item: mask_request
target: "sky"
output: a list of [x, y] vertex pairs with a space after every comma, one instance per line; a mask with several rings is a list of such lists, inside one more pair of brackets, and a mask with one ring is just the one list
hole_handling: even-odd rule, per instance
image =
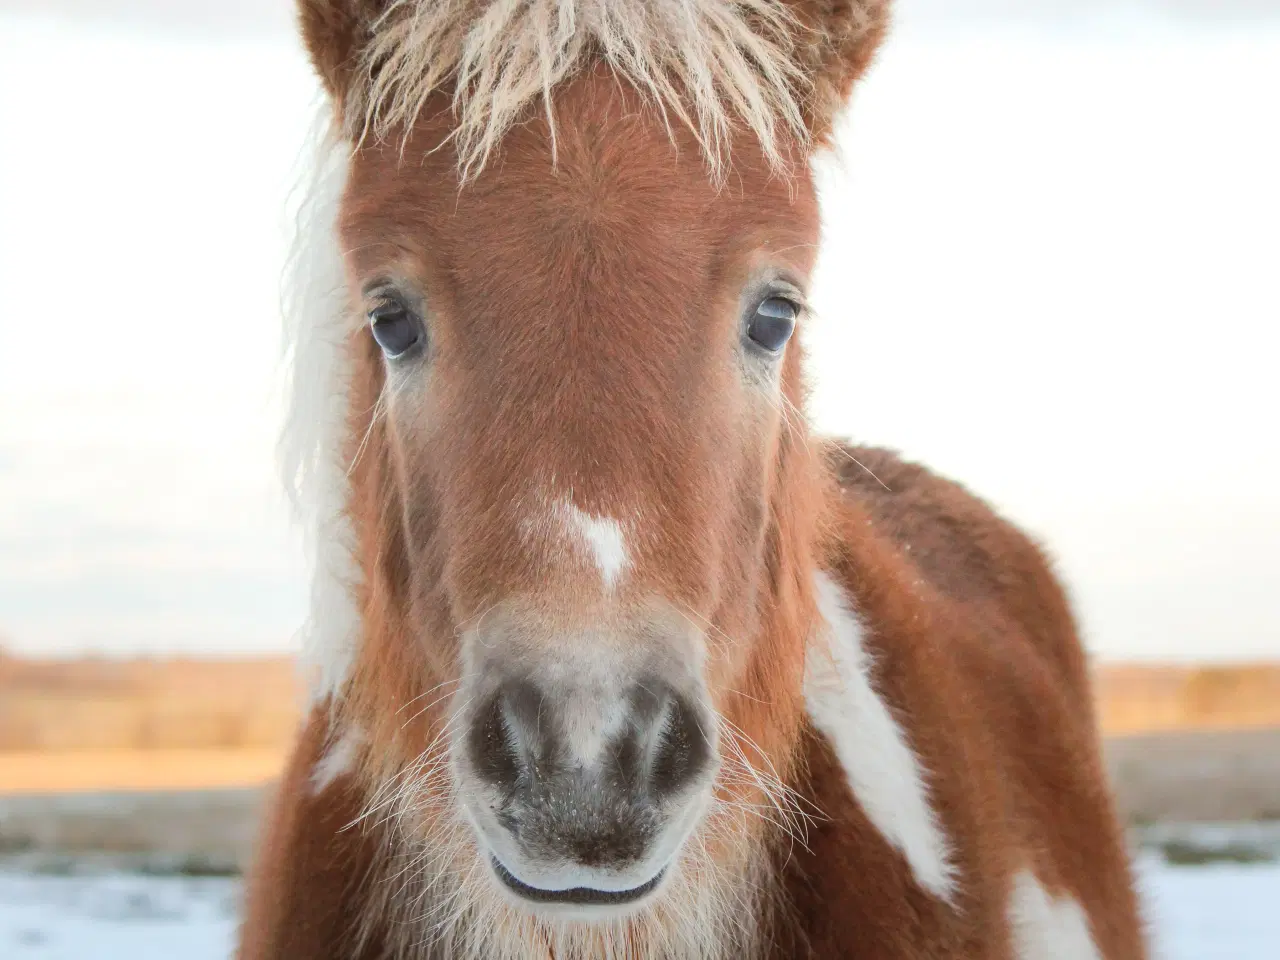
[[[1280, 332], [1280, 123], [1280, 14], [1253, 0], [1127, 3], [904, 0], [897, 31], [857, 96], [835, 160], [820, 166], [826, 240], [815, 289], [816, 320], [806, 334], [819, 428], [901, 450], [963, 482], [1046, 543], [1073, 595], [1090, 649], [1105, 659], [1222, 660], [1280, 656], [1280, 428]], [[246, 653], [288, 650], [305, 608], [305, 569], [275, 476], [273, 448], [280, 407], [278, 284], [284, 249], [284, 203], [317, 92], [282, 3], [175, 4], [156, 0], [0, 0], [0, 581], [0, 643], [26, 654]]]

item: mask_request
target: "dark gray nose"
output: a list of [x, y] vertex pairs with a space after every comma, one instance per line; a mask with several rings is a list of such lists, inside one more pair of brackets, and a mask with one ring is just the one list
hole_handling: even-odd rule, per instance
[[662, 826], [664, 804], [708, 774], [713, 752], [704, 718], [695, 704], [661, 680], [637, 683], [627, 694], [603, 703], [594, 695], [567, 689], [554, 692], [526, 679], [504, 683], [476, 715], [468, 737], [472, 763], [479, 776], [495, 788], [494, 814], [530, 857], [567, 858], [587, 867], [618, 866], [642, 857], [656, 830]]

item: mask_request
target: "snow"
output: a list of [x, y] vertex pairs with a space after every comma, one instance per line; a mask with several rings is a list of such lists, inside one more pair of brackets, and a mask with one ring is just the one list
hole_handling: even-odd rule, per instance
[[114, 872], [40, 874], [0, 868], [0, 956], [8, 960], [173, 960], [224, 960], [232, 955], [236, 927], [240, 883], [234, 878], [210, 877], [152, 876]]
[[1172, 867], [1151, 856], [1138, 861], [1139, 882], [1144, 898], [1157, 960], [1276, 960], [1280, 953], [1280, 864], [1212, 864], [1188, 867]]
[[[232, 954], [240, 885], [234, 878], [154, 876], [113, 872], [34, 873], [0, 866], [0, 956], [8, 960], [196, 960], [223, 960]], [[1280, 953], [1280, 863], [1247, 865], [1219, 864], [1189, 867], [1172, 867], [1146, 853], [1138, 860], [1138, 873], [1154, 942], [1154, 960], [1274, 960]]]

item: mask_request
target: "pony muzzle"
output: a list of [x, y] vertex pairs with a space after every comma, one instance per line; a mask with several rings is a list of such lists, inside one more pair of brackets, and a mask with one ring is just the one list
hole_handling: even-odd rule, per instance
[[563, 673], [553, 680], [526, 675], [497, 682], [467, 718], [459, 774], [460, 798], [498, 887], [511, 899], [534, 908], [608, 913], [633, 909], [656, 896], [708, 800], [717, 767], [715, 725], [699, 691], [681, 690], [664, 678], [649, 674], [629, 683], [571, 682]]

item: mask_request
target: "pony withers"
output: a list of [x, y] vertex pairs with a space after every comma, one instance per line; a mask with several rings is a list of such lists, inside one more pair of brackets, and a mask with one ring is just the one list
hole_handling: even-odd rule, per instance
[[792, 0], [299, 0], [301, 32], [329, 96], [312, 191], [300, 224], [290, 307], [294, 401], [285, 446], [288, 472], [313, 537], [315, 576], [307, 641], [314, 701], [265, 827], [249, 888], [239, 956], [266, 958], [1140, 958], [1144, 952], [1128, 862], [1099, 757], [1084, 657], [1064, 595], [1035, 545], [964, 490], [890, 454], [816, 438], [805, 421], [800, 342], [820, 223], [810, 168], [886, 30], [887, 3]]

